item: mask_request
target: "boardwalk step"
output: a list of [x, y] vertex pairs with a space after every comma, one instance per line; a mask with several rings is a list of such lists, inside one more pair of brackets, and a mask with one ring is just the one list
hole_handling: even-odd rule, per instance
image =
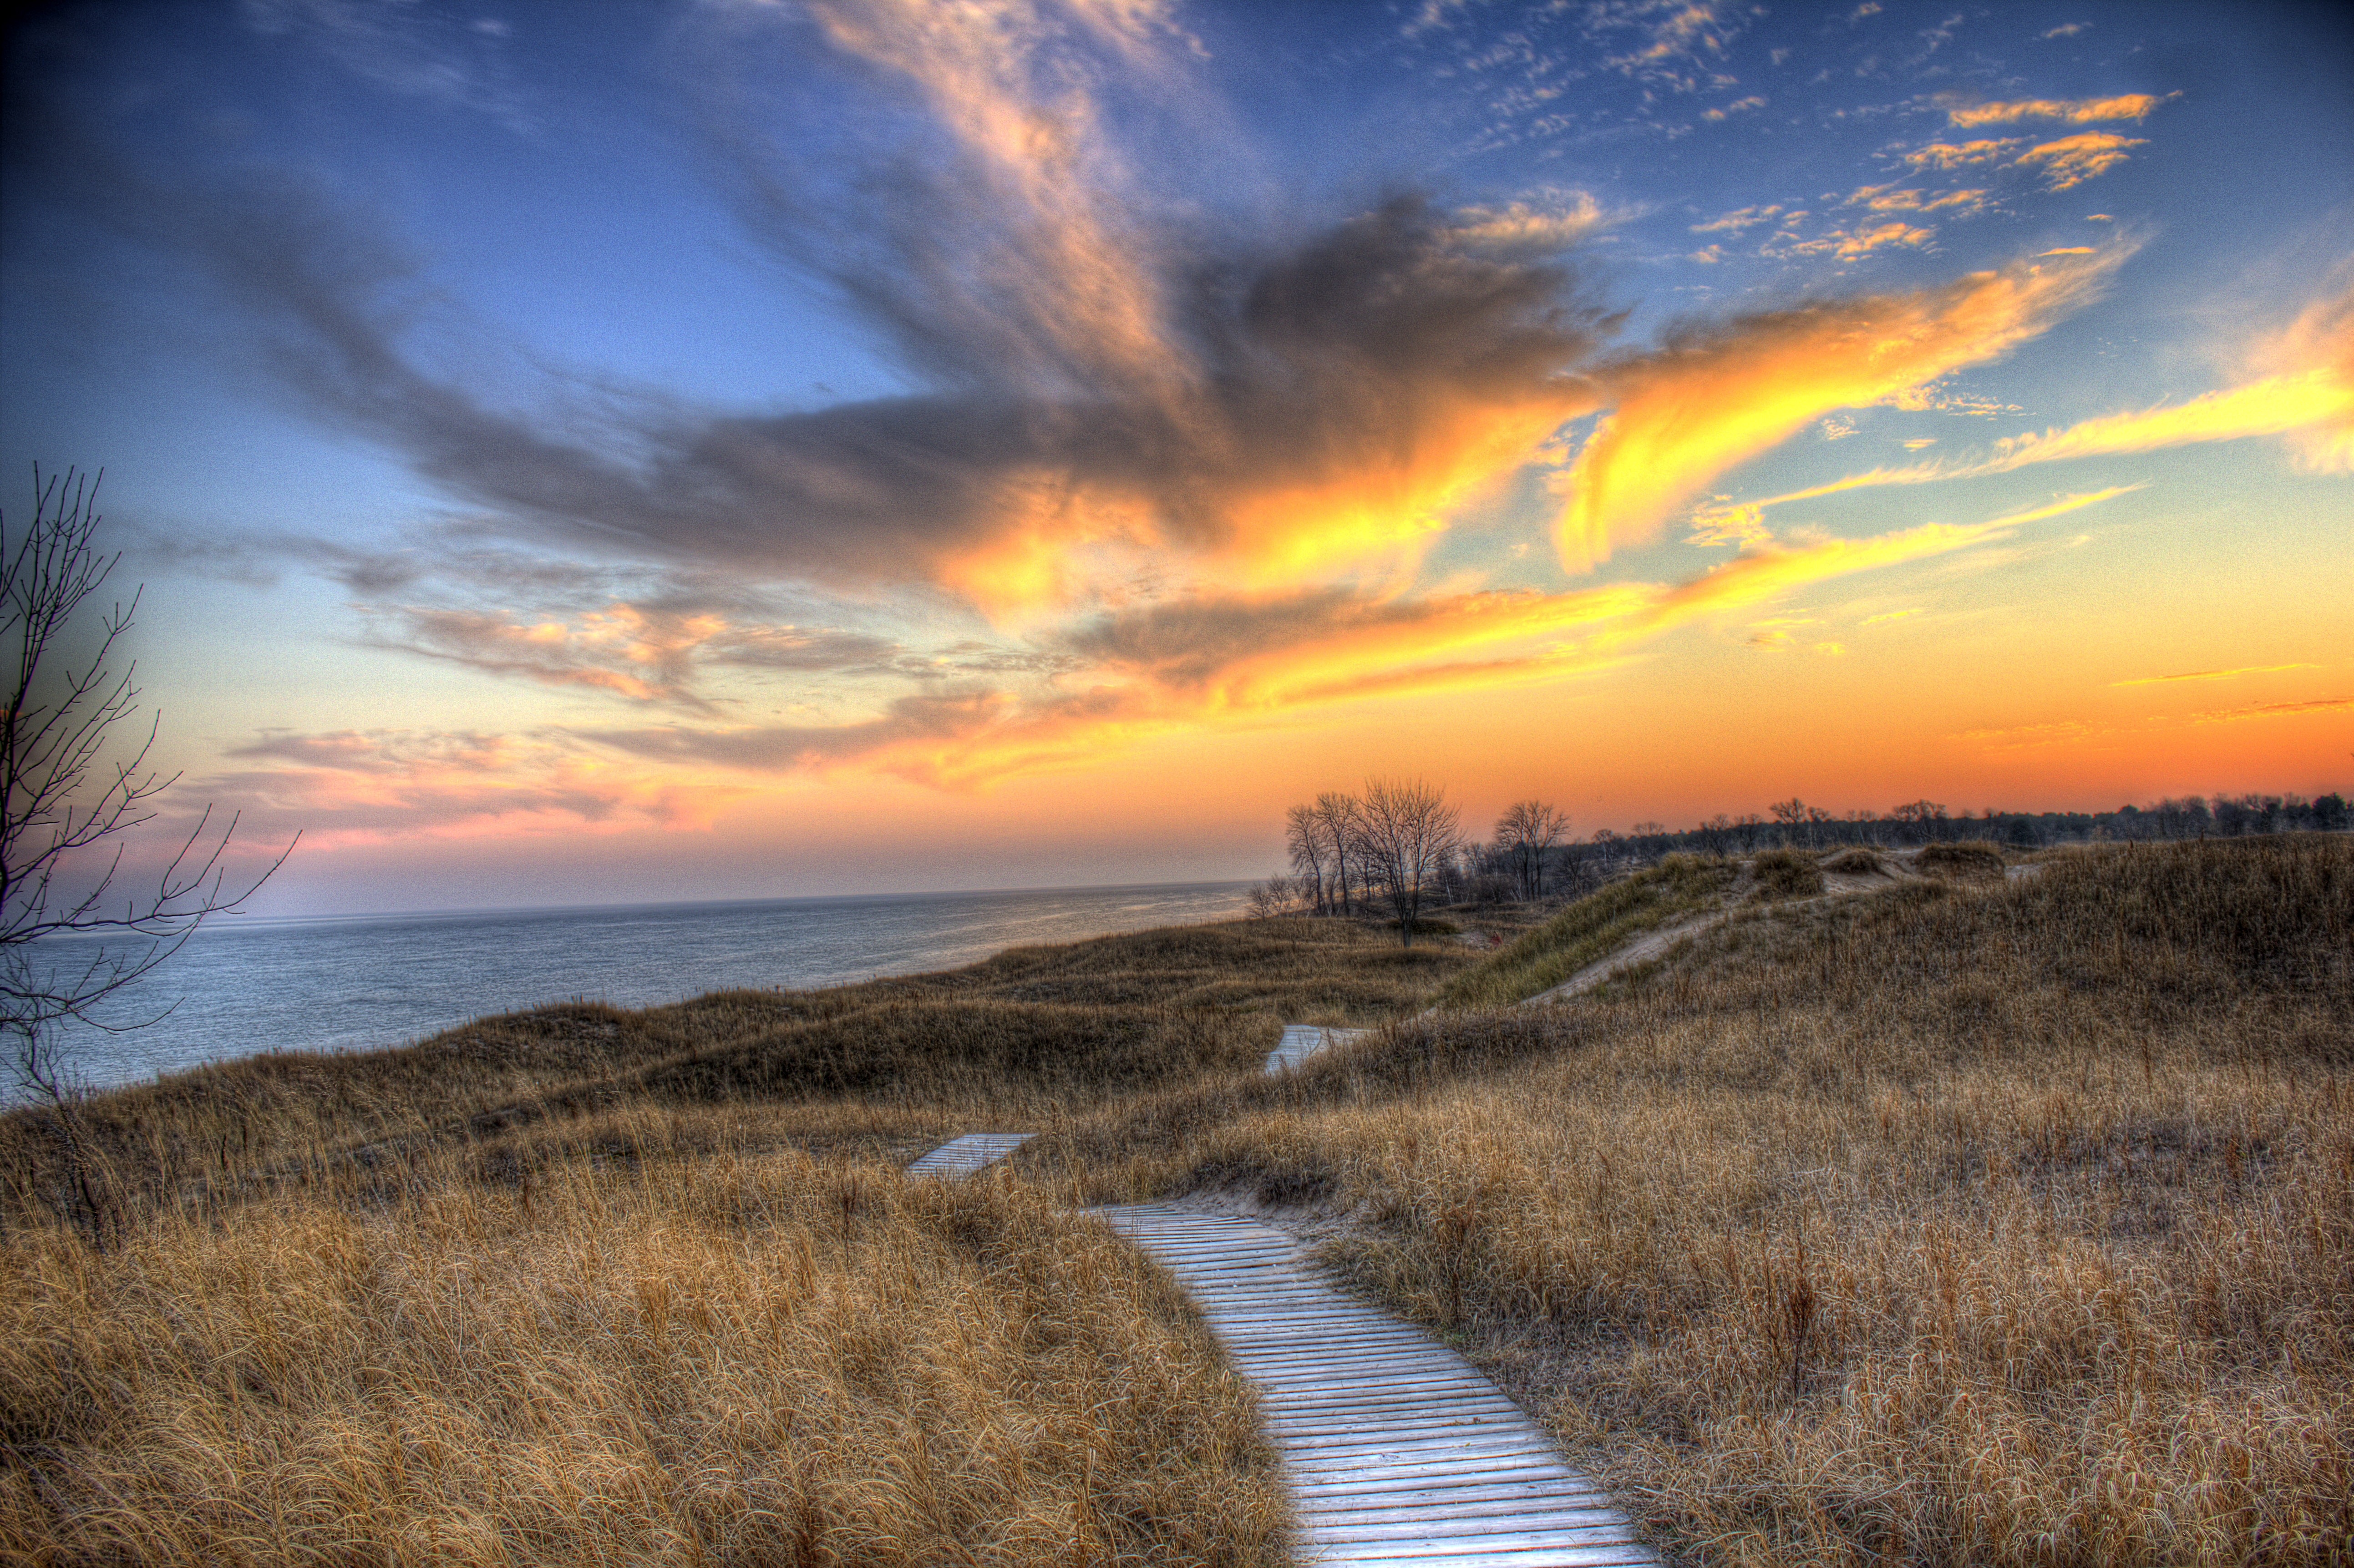
[[1363, 1029], [1352, 1029], [1288, 1023], [1284, 1028], [1280, 1042], [1266, 1061], [1265, 1071], [1271, 1075], [1294, 1067], [1323, 1050], [1358, 1039], [1369, 1032]]
[[958, 1181], [1003, 1158], [1035, 1135], [1029, 1133], [970, 1133], [955, 1139], [924, 1155], [906, 1168], [907, 1175]]

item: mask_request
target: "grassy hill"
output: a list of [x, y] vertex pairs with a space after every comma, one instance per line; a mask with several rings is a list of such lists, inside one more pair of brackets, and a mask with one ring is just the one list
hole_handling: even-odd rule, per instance
[[[2053, 853], [2007, 879], [1999, 858], [1673, 860], [1545, 917], [1449, 915], [1512, 939], [1492, 952], [1325, 920], [1241, 923], [1015, 951], [963, 970], [811, 993], [727, 993], [642, 1013], [574, 1005], [486, 1021], [399, 1052], [261, 1058], [99, 1098], [71, 1128], [107, 1207], [76, 1216], [62, 1126], [23, 1110], [2, 1121], [0, 1550], [92, 1563], [173, 1550], [325, 1555], [395, 1537], [417, 1554], [520, 1562], [770, 1553], [785, 1561], [1035, 1560], [1055, 1532], [1169, 1563], [1282, 1561], [1282, 1507], [1247, 1401], [1182, 1303], [1072, 1208], [1087, 1201], [1186, 1193], [1295, 1226], [1369, 1297], [1448, 1336], [1500, 1380], [1685, 1563], [2327, 1563], [2354, 1531], [2354, 839], [2299, 837]], [[1041, 1131], [1002, 1175], [956, 1190], [901, 1184], [892, 1166], [949, 1133], [988, 1125]], [[1384, 1026], [1281, 1080], [1257, 1071], [1283, 1020]], [[1651, 956], [1574, 998], [1526, 1001], [1629, 950]]]

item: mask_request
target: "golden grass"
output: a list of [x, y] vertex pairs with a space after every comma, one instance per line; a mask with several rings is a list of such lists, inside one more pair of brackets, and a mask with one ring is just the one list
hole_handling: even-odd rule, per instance
[[1183, 1103], [1171, 1093], [1040, 1148], [1037, 1160], [1083, 1160], [1102, 1191], [1193, 1187], [1320, 1206], [1326, 1259], [1389, 1306], [1456, 1338], [1527, 1401], [1681, 1561], [1714, 1563], [2320, 1563], [2344, 1561], [2354, 1536], [2354, 845], [2316, 839], [2084, 853], [2013, 885], [1902, 885], [1881, 894], [1735, 918], [1639, 983], [1601, 1001], [1403, 1023], [1285, 1082]]
[[133, 1560], [831, 1563], [1121, 1561], [1250, 1564], [1283, 1562], [1287, 1506], [1242, 1388], [1161, 1277], [1107, 1231], [1068, 1213], [1067, 1194], [1004, 1181], [904, 1187], [895, 1167], [958, 1130], [1039, 1124], [1163, 1086], [1255, 1073], [1286, 1014], [1349, 1023], [1397, 1011], [1475, 959], [1461, 948], [1402, 953], [1385, 933], [1348, 921], [1289, 921], [1174, 930], [1009, 953], [966, 969], [811, 993], [731, 992], [640, 1012], [575, 1003], [485, 1021], [394, 1052], [262, 1056], [102, 1096], [67, 1113], [104, 1210], [77, 1216], [58, 1110], [19, 1109], [0, 1121], [0, 1556], [72, 1563]]
[[1935, 843], [1925, 846], [1916, 855], [1915, 867], [1925, 873], [1952, 876], [1998, 877], [2006, 874], [2006, 860], [1999, 847], [1983, 840], [1955, 842]]
[[1806, 898], [1820, 895], [1825, 889], [1823, 871], [1812, 855], [1787, 848], [1766, 851], [1755, 856], [1750, 865], [1756, 884], [1756, 896], [1762, 899]]
[[[1208, 1191], [1312, 1213], [1325, 1259], [1374, 1298], [1461, 1343], [1533, 1410], [1681, 1563], [2318, 1563], [2346, 1561], [2354, 1523], [2354, 839], [2316, 836], [2071, 853], [2007, 884], [1990, 846], [1945, 846], [1946, 874], [1827, 901], [1754, 903], [1735, 865], [1680, 857], [1580, 902], [1487, 959], [1338, 921], [1273, 921], [1013, 953], [966, 970], [811, 994], [735, 993], [638, 1014], [572, 1007], [489, 1022], [404, 1054], [241, 1065], [91, 1107], [129, 1171], [122, 1247], [98, 1255], [58, 1230], [37, 1186], [44, 1132], [21, 1112], [0, 1129], [18, 1176], [5, 1259], [5, 1551], [93, 1561], [186, 1551], [423, 1558], [435, 1548], [625, 1561], [790, 1555], [779, 1520], [822, 1519], [849, 1559], [1003, 1560], [1040, 1554], [1001, 1518], [1174, 1561], [1276, 1561], [1280, 1515], [1213, 1349], [1128, 1253], [1057, 1210], [1079, 1202]], [[907, 1190], [880, 1164], [981, 1125], [1037, 1127], [1042, 1136], [978, 1187]], [[1506, 1008], [1628, 943], [1713, 908], [1731, 912], [1620, 984], [1567, 1005]], [[1281, 1015], [1384, 1028], [1280, 1079], [1257, 1071]], [[1104, 1398], [1125, 1431], [1118, 1467], [1072, 1448], [1085, 1401]], [[250, 1093], [256, 1151], [209, 1149]], [[835, 1241], [845, 1184], [857, 1189], [849, 1248]], [[1193, 1469], [1146, 1455], [1194, 1446]]]
[[890, 1167], [817, 1163], [790, 1153], [645, 1161], [630, 1170], [568, 1165], [514, 1192], [446, 1179], [379, 1213], [318, 1199], [256, 1205], [215, 1227], [156, 1218], [104, 1257], [56, 1234], [9, 1243], [0, 1298], [0, 1557], [43, 1563], [169, 1562], [982, 1563], [1130, 1561], [1267, 1565], [1283, 1563], [1287, 1505], [1248, 1397], [1172, 1286], [1102, 1228], [1004, 1181], [907, 1183]]
[[1447, 1009], [1503, 1005], [1528, 998], [1558, 984], [1639, 936], [1707, 907], [1734, 878], [1731, 863], [1676, 854], [1575, 902], [1546, 923], [1520, 936], [1478, 966], [1437, 989], [1436, 1003]]
[[[481, 1147], [487, 1160], [526, 1167], [555, 1156], [628, 1153], [657, 1110], [657, 1142], [741, 1149], [786, 1142], [824, 1151], [899, 1159], [967, 1121], [1027, 1123], [1200, 1075], [1256, 1069], [1287, 1022], [1363, 1024], [1411, 1009], [1439, 981], [1478, 961], [1457, 944], [1402, 949], [1377, 928], [1352, 921], [1297, 919], [1170, 928], [1054, 948], [1016, 948], [967, 969], [810, 992], [732, 991], [642, 1012], [577, 1002], [480, 1021], [398, 1050], [348, 1054], [277, 1053], [196, 1070], [100, 1097], [79, 1113], [80, 1140], [120, 1222], [160, 1202], [202, 1213], [253, 1194], [344, 1180], [353, 1166], [385, 1173], [451, 1143]], [[0, 1118], [0, 1229], [47, 1224], [67, 1200], [56, 1116], [21, 1109]]]

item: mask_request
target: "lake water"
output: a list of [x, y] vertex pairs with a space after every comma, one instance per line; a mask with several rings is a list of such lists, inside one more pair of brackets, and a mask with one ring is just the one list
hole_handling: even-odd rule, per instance
[[73, 1065], [94, 1085], [122, 1083], [211, 1061], [275, 1049], [360, 1049], [403, 1044], [480, 1016], [580, 997], [631, 1007], [667, 1002], [724, 988], [818, 988], [884, 975], [924, 972], [970, 963], [1008, 948], [1238, 916], [1245, 909], [1248, 883], [1225, 883], [309, 919], [225, 918], [207, 926], [123, 1001], [122, 1021], [172, 1012], [151, 1026], [119, 1034], [79, 1029], [66, 1041]]

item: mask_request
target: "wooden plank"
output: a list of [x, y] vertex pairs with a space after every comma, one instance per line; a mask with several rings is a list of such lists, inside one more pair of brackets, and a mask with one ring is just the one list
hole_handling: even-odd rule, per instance
[[962, 1135], [924, 1155], [906, 1168], [906, 1174], [915, 1177], [957, 1181], [1006, 1156], [1035, 1135], [1028, 1133], [996, 1134], [974, 1133]]
[[1427, 1552], [1394, 1552], [1341, 1544], [1326, 1549], [1307, 1546], [1299, 1556], [1309, 1563], [1357, 1563], [1364, 1568], [1407, 1568], [1407, 1563], [1443, 1563], [1443, 1568], [1658, 1568], [1660, 1560], [1641, 1543], [1628, 1542], [1622, 1547], [1522, 1547], [1507, 1552], [1479, 1552], [1437, 1557]]
[[1295, 1067], [1325, 1050], [1360, 1038], [1370, 1031], [1365, 1030], [1297, 1024], [1287, 1024], [1278, 1044], [1267, 1058], [1264, 1070], [1271, 1075]]
[[1297, 1511], [1303, 1524], [1331, 1531], [1355, 1524], [1444, 1521], [1540, 1520], [1574, 1523], [1624, 1522], [1619, 1510], [1605, 1502], [1566, 1503], [1540, 1494], [1515, 1498], [1465, 1500], [1458, 1499], [1368, 1508], [1339, 1507], [1302, 1508]]
[[[1299, 1506], [1308, 1510], [1338, 1506], [1359, 1497], [1368, 1500], [1364, 1507], [1384, 1506], [1405, 1499], [1421, 1499], [1428, 1504], [1457, 1497], [1471, 1503], [1481, 1498], [1568, 1498], [1555, 1471], [1547, 1469], [1540, 1474], [1489, 1474], [1474, 1483], [1462, 1483], [1462, 1478], [1434, 1487], [1426, 1477], [1394, 1477], [1368, 1479], [1362, 1487], [1337, 1482], [1319, 1488], [1299, 1487]], [[1590, 1481], [1577, 1497], [1607, 1501], [1607, 1496]]]

